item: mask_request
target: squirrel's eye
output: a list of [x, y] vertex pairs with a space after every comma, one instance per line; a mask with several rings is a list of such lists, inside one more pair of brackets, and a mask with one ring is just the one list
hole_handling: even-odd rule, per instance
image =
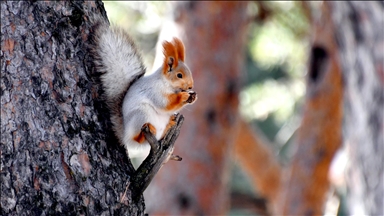
[[180, 73], [178, 73], [177, 76], [178, 78], [182, 78], [184, 76]]

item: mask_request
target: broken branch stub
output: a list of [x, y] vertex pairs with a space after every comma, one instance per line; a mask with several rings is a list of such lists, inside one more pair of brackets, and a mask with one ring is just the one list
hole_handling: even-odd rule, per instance
[[178, 158], [181, 160], [181, 157], [173, 155], [172, 154], [174, 147], [175, 142], [180, 132], [181, 126], [184, 120], [183, 115], [177, 113], [175, 118], [176, 124], [169, 129], [166, 133], [163, 139], [158, 141], [155, 137], [150, 131], [148, 127], [143, 127], [142, 130], [146, 139], [150, 145], [151, 149], [149, 154], [136, 171], [131, 180], [129, 188], [133, 199], [136, 200], [141, 196], [163, 164], [165, 164], [169, 159]]

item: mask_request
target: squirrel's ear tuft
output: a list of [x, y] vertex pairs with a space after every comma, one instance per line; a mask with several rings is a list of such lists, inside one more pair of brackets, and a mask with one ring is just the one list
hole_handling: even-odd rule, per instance
[[173, 39], [173, 44], [174, 44], [178, 55], [178, 59], [184, 62], [185, 56], [185, 49], [184, 45], [181, 40], [175, 37]]
[[163, 45], [164, 60], [163, 67], [163, 72], [164, 74], [171, 71], [178, 66], [178, 55], [175, 45], [167, 41], [164, 41], [162, 45]]

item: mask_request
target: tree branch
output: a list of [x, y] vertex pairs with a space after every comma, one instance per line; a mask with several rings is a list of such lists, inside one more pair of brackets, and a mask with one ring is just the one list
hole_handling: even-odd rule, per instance
[[271, 148], [272, 145], [269, 142], [258, 129], [251, 126], [243, 120], [240, 120], [239, 129], [236, 139], [235, 150], [236, 161], [239, 163], [250, 178], [253, 185], [269, 202], [274, 202], [280, 189], [280, 186], [283, 170], [273, 152]]
[[165, 135], [164, 138], [159, 141], [158, 142], [154, 135], [150, 131], [148, 127], [143, 127], [142, 130], [144, 133], [146, 140], [150, 143], [151, 147], [150, 153], [136, 171], [131, 180], [129, 188], [133, 199], [136, 200], [141, 196], [154, 177], [160, 169], [170, 158], [178, 158], [178, 161], [182, 159], [178, 156], [172, 155], [174, 147], [175, 142], [180, 132], [181, 126], [184, 120], [184, 116], [180, 114], [176, 114], [176, 124], [169, 129]]

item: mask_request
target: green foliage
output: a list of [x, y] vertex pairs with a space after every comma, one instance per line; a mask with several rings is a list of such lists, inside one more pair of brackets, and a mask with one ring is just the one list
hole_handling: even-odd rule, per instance
[[[301, 2], [280, 2], [272, 1], [270, 2], [258, 2], [253, 5], [256, 17], [260, 14], [262, 10], [267, 11], [267, 16], [263, 17], [262, 21], [256, 22], [251, 25], [246, 63], [247, 69], [247, 81], [243, 90], [240, 95], [241, 103], [240, 110], [242, 114], [246, 119], [255, 123], [266, 134], [269, 139], [275, 143], [278, 151], [280, 147], [286, 145], [291, 138], [295, 130], [285, 128], [297, 128], [299, 122], [297, 119], [298, 112], [297, 107], [300, 107], [305, 90], [305, 83], [304, 78], [306, 67], [307, 57], [306, 55], [309, 43], [308, 35], [309, 29], [309, 23], [306, 17]], [[287, 155], [283, 155], [282, 158], [287, 158]]]

